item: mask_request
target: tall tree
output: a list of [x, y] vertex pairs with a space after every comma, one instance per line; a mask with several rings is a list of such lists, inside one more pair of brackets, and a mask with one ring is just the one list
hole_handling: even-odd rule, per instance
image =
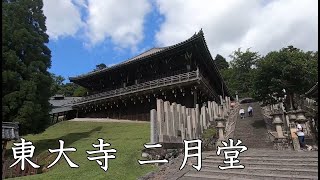
[[295, 108], [294, 105], [293, 98], [295, 94], [299, 95], [303, 94], [318, 81], [318, 59], [317, 52], [305, 52], [292, 46], [288, 46], [287, 48], [283, 48], [279, 51], [274, 51], [269, 53], [258, 63], [258, 67], [257, 74], [255, 79], [254, 88], [254, 94], [256, 98], [267, 103], [272, 103], [276, 102], [278, 98], [281, 98], [287, 95], [290, 101], [287, 105], [288, 109]]
[[246, 49], [246, 51], [242, 51], [239, 47], [239, 49], [233, 52], [230, 56], [231, 59], [230, 64], [230, 68], [226, 69], [224, 69], [221, 73], [228, 87], [232, 94], [238, 94], [240, 98], [241, 97], [251, 97], [252, 95], [253, 81], [255, 75], [256, 69], [256, 64], [259, 59], [260, 59], [260, 54], [259, 56], [258, 52], [253, 52], [249, 50], [251, 49]]
[[51, 76], [53, 80], [53, 82], [51, 88], [52, 93], [50, 94], [52, 95], [59, 94], [60, 91], [61, 93], [61, 88], [62, 88], [64, 84], [63, 85], [63, 81], [65, 81], [65, 78], [63, 76], [59, 75], [58, 76], [52, 73], [51, 72]]
[[219, 54], [217, 54], [214, 61], [219, 70], [221, 70], [229, 68], [229, 65], [225, 58]]
[[2, 57], [2, 74], [3, 78], [2, 87], [3, 92], [2, 97], [2, 117], [3, 121], [12, 121], [21, 123], [20, 130], [21, 134], [32, 133], [38, 133], [44, 130], [50, 122], [49, 114], [50, 106], [48, 100], [51, 94], [50, 88], [52, 83], [52, 78], [47, 70], [51, 65], [51, 52], [47, 46], [48, 40], [48, 35], [46, 34], [45, 17], [42, 10], [43, 6], [42, 0], [3, 0], [2, 3]]

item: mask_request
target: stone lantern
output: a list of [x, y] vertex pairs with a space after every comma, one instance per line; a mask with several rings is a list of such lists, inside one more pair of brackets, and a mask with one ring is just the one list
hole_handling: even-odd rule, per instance
[[295, 128], [295, 122], [297, 118], [296, 115], [296, 111], [292, 110], [293, 111], [288, 111], [287, 114], [289, 118], [289, 124], [290, 128]]
[[283, 123], [282, 118], [281, 120], [282, 113], [275, 113], [271, 114], [273, 118], [273, 122], [271, 123], [275, 124], [278, 137], [279, 138], [284, 138], [282, 127]]
[[296, 115], [297, 117], [296, 121], [298, 121], [301, 125], [303, 127], [304, 131], [306, 134], [307, 136], [309, 131], [308, 127], [307, 122], [308, 124], [308, 120], [305, 116], [305, 114], [306, 112], [300, 109], [296, 111]]
[[217, 145], [221, 145], [221, 141], [224, 141], [224, 136], [225, 124], [224, 126], [225, 119], [220, 117], [216, 118], [217, 125], [216, 126], [216, 127], [218, 131], [218, 140]]

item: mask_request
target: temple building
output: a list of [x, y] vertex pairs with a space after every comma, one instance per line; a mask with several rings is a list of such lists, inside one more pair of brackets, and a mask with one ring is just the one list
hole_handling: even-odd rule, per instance
[[69, 78], [71, 82], [87, 88], [89, 92], [88, 96], [82, 98], [72, 104], [72, 109], [76, 111], [76, 117], [108, 118], [137, 120], [149, 120], [150, 116], [150, 110], [156, 107], [156, 99], [159, 98], [164, 100], [181, 104], [187, 107], [195, 107], [195, 104], [202, 104], [212, 100], [219, 102], [226, 96], [232, 97], [221, 76], [207, 47], [203, 32], [201, 29], [200, 31], [187, 40], [171, 46], [159, 48], [153, 48], [143, 53], [121, 63], [113, 66], [98, 70], [74, 77]]

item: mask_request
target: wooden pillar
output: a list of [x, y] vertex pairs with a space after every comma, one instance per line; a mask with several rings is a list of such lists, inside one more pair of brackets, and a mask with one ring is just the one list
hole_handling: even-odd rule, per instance
[[197, 103], [197, 98], [198, 96], [197, 89], [192, 90], [193, 92], [193, 108], [195, 108]]

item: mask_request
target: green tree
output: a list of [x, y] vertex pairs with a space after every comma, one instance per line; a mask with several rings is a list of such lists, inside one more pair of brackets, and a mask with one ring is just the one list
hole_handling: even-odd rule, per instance
[[50, 109], [50, 105], [48, 100], [51, 95], [51, 90], [52, 79], [48, 70], [51, 65], [51, 52], [47, 46], [48, 41], [48, 35], [46, 34], [45, 17], [42, 10], [43, 6], [42, 0], [2, 0], [2, 7], [2, 82], [2, 121], [12, 121], [20, 123], [20, 134], [33, 133], [38, 133], [42, 131], [48, 126], [50, 118], [48, 113]]
[[225, 58], [219, 54], [217, 54], [214, 61], [219, 70], [228, 69], [229, 67], [229, 65]]
[[76, 97], [82, 97], [86, 95], [88, 91], [87, 90], [87, 89], [81, 86], [78, 86], [74, 91], [73, 96]]
[[52, 76], [53, 82], [51, 88], [51, 93], [52, 91], [51, 95], [59, 94], [60, 91], [61, 93], [61, 88], [63, 88], [63, 81], [65, 81], [65, 78], [64, 77], [60, 75], [56, 76], [55, 74], [51, 73], [51, 78]]
[[299, 95], [303, 94], [318, 81], [318, 59], [317, 52], [305, 52], [292, 46], [288, 46], [287, 48], [283, 48], [279, 51], [274, 51], [269, 53], [258, 63], [257, 68], [258, 66], [257, 72], [254, 83], [254, 95], [257, 99], [262, 101], [266, 103], [273, 103], [277, 101], [277, 98], [282, 98], [286, 94], [289, 100], [288, 108], [295, 108], [293, 98], [295, 94]]
[[232, 53], [230, 56], [231, 59], [230, 64], [230, 68], [222, 70], [221, 73], [229, 89], [232, 94], [238, 94], [240, 98], [241, 97], [250, 97], [252, 96], [253, 88], [253, 81], [256, 71], [256, 63], [259, 61], [260, 57], [259, 53], [250, 51], [250, 49], [245, 49], [247, 50], [243, 52], [240, 48]]

